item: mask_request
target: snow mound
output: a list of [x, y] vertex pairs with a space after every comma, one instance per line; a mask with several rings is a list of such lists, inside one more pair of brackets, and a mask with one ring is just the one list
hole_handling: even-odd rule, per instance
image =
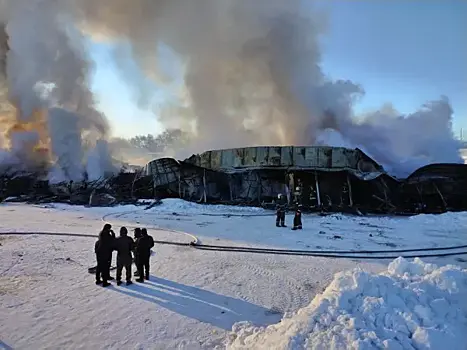
[[268, 212], [262, 208], [256, 207], [237, 206], [221, 205], [209, 205], [196, 203], [183, 200], [179, 199], [163, 199], [161, 205], [156, 206], [151, 210], [156, 211], [172, 212], [183, 213], [210, 213], [217, 214], [215, 213], [224, 214], [264, 214]]
[[227, 345], [227, 349], [404, 349], [434, 349], [465, 350], [467, 342], [467, 271], [451, 264], [441, 267], [431, 264], [427, 264], [417, 258], [412, 262], [400, 257], [389, 264], [387, 271], [376, 276], [357, 269], [352, 271], [338, 273], [324, 292], [314, 298], [310, 305], [289, 316], [285, 316], [280, 323], [266, 327], [256, 327], [247, 322], [235, 323]]
[[412, 220], [415, 225], [421, 222], [426, 223], [432, 223], [438, 226], [443, 226], [447, 224], [451, 225], [455, 223], [459, 225], [467, 225], [467, 212], [461, 212], [459, 213], [451, 212], [440, 214], [420, 214], [415, 216], [409, 217], [409, 220]]

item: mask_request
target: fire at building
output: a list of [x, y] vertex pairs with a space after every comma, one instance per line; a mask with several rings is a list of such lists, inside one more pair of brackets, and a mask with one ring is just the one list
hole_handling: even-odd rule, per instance
[[286, 147], [253, 147], [208, 151], [181, 161], [170, 158], [155, 159], [136, 171], [122, 171], [118, 174], [95, 181], [65, 182], [52, 184], [38, 175], [5, 171], [0, 177], [0, 199], [27, 201], [36, 203], [59, 202], [94, 206], [127, 203], [135, 203], [140, 199], [180, 198], [192, 202], [255, 206], [270, 208], [274, 206], [279, 194], [284, 195], [290, 207], [300, 206], [306, 212], [342, 212], [359, 214], [372, 213], [402, 215], [421, 213], [438, 213], [449, 211], [467, 210], [467, 164], [435, 164], [420, 168], [406, 179], [398, 179], [387, 174], [384, 168], [360, 150], [335, 147], [307, 146], [301, 147], [290, 146]]
[[[289, 206], [300, 206], [303, 211], [395, 214], [434, 213], [467, 209], [467, 164], [432, 164], [419, 169], [405, 179], [395, 178], [361, 150], [325, 146], [251, 147], [208, 151], [181, 161], [170, 158], [155, 159], [138, 171], [120, 171], [117, 175], [113, 170], [106, 175], [93, 176], [94, 181], [89, 181], [89, 171], [84, 168], [82, 162], [83, 147], [81, 138], [83, 133], [93, 129], [80, 129], [77, 124], [81, 114], [55, 108], [35, 108], [24, 118], [20, 114], [20, 104], [10, 98], [6, 84], [6, 67], [8, 48], [8, 35], [0, 22], [0, 121], [3, 133], [0, 137], [0, 152], [5, 148], [19, 160], [13, 168], [0, 161], [0, 202], [14, 200], [37, 203], [52, 202], [63, 202], [85, 205], [110, 205], [122, 203], [136, 203], [138, 199], [151, 199], [176, 198], [203, 203], [220, 203], [234, 205], [250, 205], [268, 208], [273, 206], [279, 195], [286, 197]], [[105, 123], [98, 123], [94, 128], [104, 136], [96, 142], [98, 168], [106, 170], [113, 169], [110, 157], [106, 157]], [[58, 182], [50, 180], [51, 169], [54, 165], [59, 169], [66, 180]]]
[[[183, 162], [168, 158], [154, 160], [145, 167], [144, 174], [152, 176], [155, 195], [159, 197], [178, 197], [188, 200], [209, 203], [244, 204], [268, 207], [273, 205], [278, 194], [284, 194], [287, 198], [289, 205], [299, 206], [308, 211], [319, 211], [365, 213], [385, 213], [400, 214], [426, 212], [441, 212], [449, 210], [461, 210], [467, 208], [467, 201], [460, 194], [467, 189], [467, 166], [459, 164], [435, 165], [422, 168], [406, 179], [397, 179], [391, 176], [376, 162], [359, 149], [351, 149], [332, 147], [306, 146], [308, 147], [256, 147], [211, 151], [193, 156]], [[432, 169], [439, 169], [436, 173]]]

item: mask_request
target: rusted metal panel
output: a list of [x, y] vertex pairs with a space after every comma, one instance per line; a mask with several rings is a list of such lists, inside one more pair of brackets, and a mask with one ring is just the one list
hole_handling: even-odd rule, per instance
[[305, 158], [306, 166], [313, 167], [317, 167], [318, 165], [318, 148], [314, 147], [308, 147], [306, 148], [305, 149]]
[[239, 167], [243, 166], [244, 162], [244, 149], [242, 148], [235, 148], [237, 149], [233, 149], [233, 157], [234, 155], [233, 162], [233, 166], [235, 167]]
[[287, 167], [292, 166], [294, 165], [293, 160], [293, 147], [288, 146], [286, 147], [282, 147], [281, 150], [281, 166]]
[[219, 169], [221, 166], [221, 162], [222, 152], [218, 150], [214, 150], [216, 151], [211, 151], [211, 168], [214, 169]]
[[198, 166], [200, 166], [201, 160], [200, 162], [201, 156], [199, 154], [197, 155], [193, 155], [189, 158], [186, 160], [184, 161], [188, 161], [191, 164]]
[[332, 166], [332, 148], [330, 147], [319, 147], [318, 150], [317, 165], [315, 165], [319, 168], [331, 168]]
[[348, 152], [347, 153], [345, 148], [332, 148], [332, 154], [331, 158], [332, 168], [346, 168], [350, 167], [351, 163], [350, 161], [353, 155]]
[[257, 147], [257, 160], [256, 162], [257, 166], [267, 166], [268, 164], [269, 155], [269, 151], [268, 147]]
[[280, 166], [281, 164], [281, 147], [269, 147], [269, 151], [268, 164], [270, 166]]
[[349, 149], [344, 149], [344, 152], [347, 158], [347, 167], [354, 169], [356, 169], [357, 165], [358, 162], [360, 158], [360, 154], [357, 151]]
[[293, 166], [315, 168], [326, 170], [351, 169], [358, 169], [362, 158], [368, 159], [369, 162], [373, 162], [376, 168], [379, 165], [369, 158], [359, 149], [353, 150], [349, 149], [320, 146], [294, 147], [289, 146], [283, 147], [273, 147], [252, 147], [210, 151], [204, 153], [200, 155], [190, 157], [187, 161], [192, 164], [210, 169], [224, 169], [233, 168], [270, 166], [277, 167], [291, 167]]
[[222, 155], [221, 162], [222, 168], [232, 168], [234, 165], [234, 159], [233, 150], [229, 149], [227, 150], [222, 150]]
[[208, 151], [210, 152], [205, 152], [200, 155], [200, 166], [206, 168], [210, 168], [212, 167], [211, 160], [211, 155], [212, 151]]
[[249, 147], [244, 149], [244, 161], [243, 165], [246, 166], [254, 166], [258, 165], [257, 162], [257, 152], [258, 148], [256, 147]]
[[165, 175], [166, 175], [166, 179], [167, 183], [177, 182], [178, 180], [178, 172], [177, 174], [173, 172], [166, 172]]
[[305, 166], [307, 165], [306, 158], [306, 148], [304, 147], [293, 147], [293, 162], [295, 166]]

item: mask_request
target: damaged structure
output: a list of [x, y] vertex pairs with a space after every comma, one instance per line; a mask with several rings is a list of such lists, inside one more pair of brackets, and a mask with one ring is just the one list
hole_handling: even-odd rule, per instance
[[354, 210], [384, 212], [395, 211], [394, 198], [399, 186], [399, 181], [386, 174], [383, 168], [359, 149], [314, 146], [300, 147], [288, 147], [252, 147], [210, 151], [195, 155], [181, 162], [170, 158], [157, 159], [147, 164], [144, 170], [144, 175], [153, 177], [155, 196], [162, 197], [175, 197], [207, 203], [244, 204], [267, 207], [272, 205], [279, 194], [285, 194], [290, 204], [301, 205], [304, 210], [317, 210], [340, 211]]
[[412, 212], [421, 212], [440, 213], [448, 211], [467, 210], [467, 164], [431, 164], [417, 170], [404, 180], [400, 187], [400, 191], [403, 195], [404, 203], [402, 203], [406, 210]]
[[137, 203], [139, 199], [179, 198], [193, 202], [259, 206], [266, 208], [274, 208], [278, 195], [285, 195], [291, 208], [299, 206], [305, 211], [394, 214], [438, 213], [452, 211], [467, 210], [467, 164], [433, 164], [421, 168], [405, 179], [397, 179], [387, 174], [383, 168], [361, 150], [335, 147], [309, 146], [300, 147], [290, 146], [286, 147], [251, 147], [208, 151], [181, 161], [171, 158], [154, 159], [136, 173], [123, 171], [111, 177], [94, 182], [51, 184], [32, 174], [0, 174], [0, 201], [13, 197], [17, 200], [36, 203], [57, 202], [95, 206], [105, 206], [126, 203]]
[[383, 168], [361, 150], [335, 147], [312, 146], [290, 147], [253, 147], [208, 151], [181, 161], [170, 158], [157, 159], [147, 164], [139, 176], [152, 178], [154, 197], [161, 198], [173, 197], [203, 203], [214, 203], [252, 205], [272, 208], [279, 193], [286, 195], [289, 205], [300, 205], [305, 211], [330, 211], [367, 213], [413, 214], [422, 212], [434, 213], [467, 209], [467, 165], [459, 164], [434, 164], [419, 169], [406, 179], [397, 179], [387, 174]]

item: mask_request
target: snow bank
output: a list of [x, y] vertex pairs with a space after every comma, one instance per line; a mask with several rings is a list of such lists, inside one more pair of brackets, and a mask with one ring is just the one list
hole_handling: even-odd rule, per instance
[[289, 316], [286, 315], [280, 323], [263, 328], [257, 327], [245, 322], [235, 324], [227, 345], [229, 349], [389, 349], [433, 349], [466, 350], [467, 339], [467, 271], [455, 266], [449, 265], [441, 267], [423, 262], [417, 258], [412, 262], [399, 258], [389, 264], [387, 272], [377, 275], [372, 275], [357, 269], [353, 271], [338, 273], [332, 282], [322, 294], [315, 297], [310, 305]]
[[138, 200], [138, 206], [132, 204], [128, 205], [119, 205], [107, 207], [89, 207], [59, 203], [51, 203], [39, 206], [61, 210], [82, 211], [92, 211], [96, 213], [106, 214], [111, 213], [123, 213], [127, 212], [140, 211], [146, 214], [153, 213], [166, 213], [189, 214], [232, 215], [270, 215], [272, 212], [258, 207], [237, 206], [221, 205], [212, 205], [200, 204], [179, 199], [163, 199], [161, 204], [155, 206], [148, 210], [144, 210], [145, 206], [153, 204], [155, 200]]
[[443, 227], [446, 225], [453, 226], [453, 224], [458, 225], [467, 225], [467, 212], [448, 212], [441, 214], [421, 214], [414, 216], [409, 217], [409, 220], [413, 222], [416, 225], [420, 223], [433, 224], [439, 227]]
[[200, 204], [192, 202], [185, 201], [180, 199], [163, 199], [161, 205], [155, 206], [151, 211], [158, 212], [166, 212], [189, 213], [194, 213], [196, 214], [201, 213], [238, 214], [259, 214], [270, 213], [262, 208], [256, 207], [237, 206], [219, 205], [212, 205]]

